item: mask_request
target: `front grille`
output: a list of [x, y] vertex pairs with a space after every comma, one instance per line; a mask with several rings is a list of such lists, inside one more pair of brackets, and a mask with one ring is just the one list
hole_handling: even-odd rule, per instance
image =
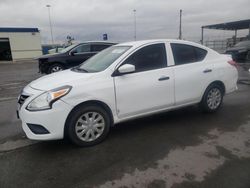
[[29, 96], [27, 95], [22, 95], [24, 94], [20, 95], [19, 99], [18, 100], [19, 105], [20, 104], [21, 107], [22, 105]]

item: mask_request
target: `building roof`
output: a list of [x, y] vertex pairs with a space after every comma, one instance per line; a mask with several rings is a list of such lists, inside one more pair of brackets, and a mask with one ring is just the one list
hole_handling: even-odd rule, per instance
[[0, 27], [0, 32], [39, 32], [38, 28], [28, 28], [14, 27]]
[[210, 29], [227, 30], [234, 30], [249, 29], [250, 27], [250, 19], [246, 19], [248, 20], [243, 20], [231, 22], [217, 24], [202, 26], [202, 28]]

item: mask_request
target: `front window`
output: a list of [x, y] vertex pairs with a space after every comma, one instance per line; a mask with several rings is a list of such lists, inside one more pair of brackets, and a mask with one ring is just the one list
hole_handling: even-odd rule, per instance
[[73, 51], [73, 52], [78, 53], [86, 53], [90, 52], [90, 45], [88, 44], [82, 44], [84, 45], [80, 45], [76, 47]]
[[86, 61], [78, 67], [75, 69], [81, 70], [87, 72], [100, 72], [104, 70], [117, 60], [120, 56], [126, 52], [130, 47], [131, 46], [113, 46], [111, 47], [106, 49], [102, 51], [96, 55]]
[[65, 53], [74, 48], [79, 44], [74, 44], [72, 45], [71, 45], [61, 50], [60, 53]]
[[135, 66], [135, 71], [138, 72], [146, 71], [163, 68], [167, 66], [167, 60], [166, 53], [165, 44], [161, 43], [162, 44], [153, 44], [142, 48], [137, 51], [128, 58], [123, 64], [131, 64]]

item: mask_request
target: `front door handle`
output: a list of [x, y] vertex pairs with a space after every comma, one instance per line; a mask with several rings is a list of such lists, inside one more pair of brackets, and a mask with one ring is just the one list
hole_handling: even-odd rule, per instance
[[170, 78], [171, 77], [163, 76], [158, 79], [160, 81], [169, 80]]
[[212, 69], [206, 69], [202, 72], [205, 73], [213, 72], [212, 71]]

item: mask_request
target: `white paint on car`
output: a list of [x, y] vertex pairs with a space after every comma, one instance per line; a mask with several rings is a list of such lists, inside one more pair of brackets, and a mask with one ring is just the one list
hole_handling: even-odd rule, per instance
[[[219, 81], [224, 84], [226, 94], [236, 90], [238, 75], [237, 70], [233, 65], [228, 63], [232, 58], [218, 53], [213, 50], [198, 44], [192, 42], [176, 40], [164, 40], [154, 40], [130, 42], [116, 45], [109, 48], [112, 50], [110, 54], [104, 54], [110, 49], [108, 48], [82, 65], [85, 66], [92, 59], [99, 57], [102, 54], [108, 55], [112, 58], [116, 56], [115, 60], [111, 62], [104, 62], [106, 67], [97, 71], [92, 72], [77, 71], [68, 70], [42, 77], [32, 82], [23, 89], [23, 94], [29, 96], [19, 108], [19, 112], [23, 128], [28, 138], [36, 140], [47, 140], [62, 139], [64, 136], [64, 128], [67, 117], [74, 107], [84, 102], [91, 101], [99, 101], [105, 104], [111, 110], [114, 124], [131, 119], [153, 114], [199, 103], [209, 85], [215, 81]], [[158, 64], [162, 66], [146, 70], [143, 69], [156, 62], [149, 62], [141, 67], [141, 72], [137, 66], [136, 72], [114, 76], [114, 74], [123, 63], [130, 64], [128, 62], [133, 55], [151, 47], [163, 50], [161, 59], [168, 64]], [[69, 87], [69, 92], [59, 99], [54, 102], [51, 109], [32, 111], [26, 107], [39, 96], [47, 92], [52, 93], [56, 88]], [[173, 52], [173, 48], [172, 44], [192, 47], [195, 52], [191, 51], [197, 55], [198, 53], [205, 54], [204, 57], [186, 64], [177, 64], [178, 57]], [[27, 123], [41, 125], [49, 131], [49, 134], [34, 134], [27, 125]], [[158, 55], [158, 53], [152, 53], [152, 55]], [[129, 66], [131, 71], [134, 67]]]

